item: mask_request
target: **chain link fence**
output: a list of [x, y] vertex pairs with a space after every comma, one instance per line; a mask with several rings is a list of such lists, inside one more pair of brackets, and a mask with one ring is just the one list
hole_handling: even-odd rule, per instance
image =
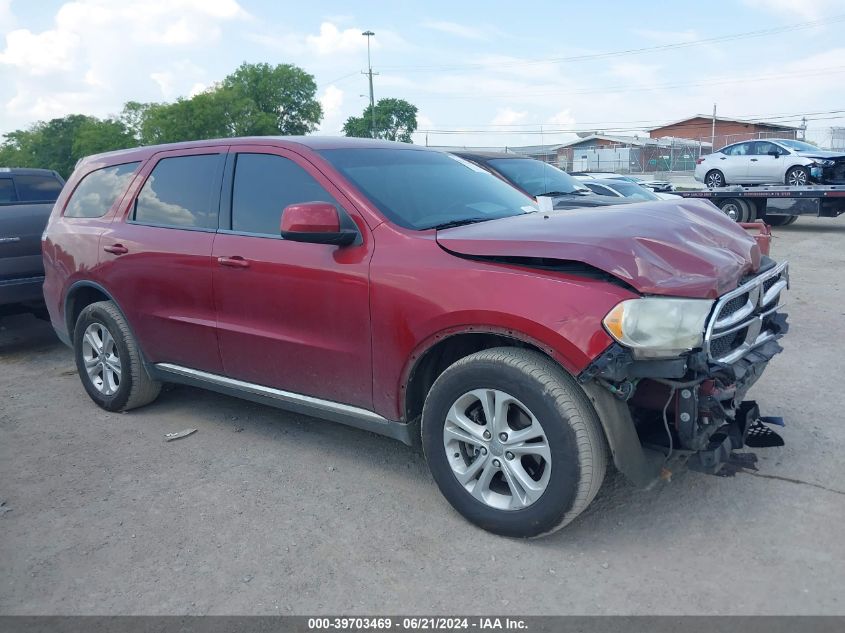
[[[597, 134], [595, 138], [585, 138], [583, 143], [550, 143], [534, 146], [464, 147], [460, 149], [503, 151], [537, 159], [554, 165], [567, 172], [611, 172], [629, 174], [692, 173], [699, 158], [713, 151], [710, 135], [693, 139], [633, 137], [625, 139]], [[737, 142], [775, 138], [794, 138], [812, 143], [822, 148], [845, 149], [834, 147], [838, 144], [845, 145], [845, 128], [820, 128], [786, 132], [761, 132], [734, 134], [719, 134], [716, 138], [716, 150]]]

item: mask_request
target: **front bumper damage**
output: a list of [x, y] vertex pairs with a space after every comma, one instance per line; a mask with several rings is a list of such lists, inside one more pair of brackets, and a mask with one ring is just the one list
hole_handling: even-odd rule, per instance
[[650, 454], [659, 453], [663, 459], [649, 459], [649, 472], [624, 473], [641, 486], [684, 465], [689, 468], [710, 474], [731, 475], [741, 468], [753, 468], [757, 457], [750, 452], [736, 453], [738, 449], [782, 445], [783, 441], [768, 425], [783, 425], [780, 419], [762, 417], [756, 403], [745, 399], [748, 392], [761, 376], [770, 360], [783, 350], [778, 340], [789, 330], [786, 315], [770, 308], [761, 310], [760, 320], [765, 319], [765, 337], [756, 330], [759, 344], [725, 355], [730, 361], [716, 360], [708, 350], [700, 350], [676, 359], [658, 360], [635, 359], [630, 350], [619, 344], [612, 345], [578, 376], [579, 383], [594, 390], [599, 386], [625, 405], [625, 413], [636, 430], [639, 447], [611, 445], [617, 463], [617, 453], [629, 450], [641, 450]]
[[828, 159], [819, 159], [809, 167], [810, 179], [819, 184], [825, 184], [838, 185], [845, 184], [845, 157], [839, 157]]

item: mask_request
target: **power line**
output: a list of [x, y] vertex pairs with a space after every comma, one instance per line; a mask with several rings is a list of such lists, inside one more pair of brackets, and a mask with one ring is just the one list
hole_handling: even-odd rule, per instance
[[823, 26], [845, 21], [845, 13], [822, 19], [815, 20], [784, 26], [687, 41], [668, 44], [565, 57], [529, 59], [509, 62], [495, 61], [480, 63], [462, 64], [426, 65], [403, 65], [383, 66], [382, 70], [400, 70], [406, 72], [440, 72], [444, 70], [478, 69], [493, 66], [497, 68], [552, 63], [570, 63], [600, 59], [618, 56], [634, 55], [678, 49], [716, 43], [763, 37]]
[[[636, 87], [620, 86], [560, 92], [520, 92], [518, 97], [572, 96], [577, 95], [639, 92], [648, 92], [667, 89], [743, 83], [750, 83], [788, 78], [796, 76], [807, 77], [845, 72], [845, 66], [836, 66], [806, 71], [800, 71], [747, 78], [740, 78], [693, 82], [670, 83]], [[469, 93], [441, 93], [422, 91], [435, 98], [446, 99], [474, 99], [490, 97], [513, 98], [514, 93], [485, 93], [481, 92]]]
[[[504, 130], [455, 128], [418, 129], [417, 133], [445, 134], [502, 135], [541, 135], [571, 133], [582, 133], [596, 131], [594, 127], [586, 128], [551, 128], [544, 124], [533, 124], [536, 129]], [[625, 132], [637, 132], [642, 131], [643, 127], [614, 127], [594, 126], [599, 128], [600, 133], [611, 134]], [[824, 121], [845, 119], [845, 114], [837, 116], [823, 117], [807, 117], [806, 121]], [[693, 128], [697, 127], [703, 130], [709, 130], [710, 122], [706, 125], [692, 126]], [[743, 121], [752, 124], [756, 121]]]
[[[735, 115], [730, 117], [722, 116], [717, 118], [735, 120], [740, 122], [753, 123], [768, 121], [784, 122], [790, 120], [797, 120], [805, 116], [810, 116], [845, 113], [845, 109], [841, 110], [834, 110], [807, 112], [750, 114]], [[612, 125], [621, 125], [646, 124], [652, 127], [662, 127], [676, 121], [668, 121], [664, 119], [640, 119], [638, 120], [594, 121], [582, 121], [579, 125], [594, 126], [604, 129]], [[473, 127], [490, 128], [523, 127], [537, 127], [539, 123], [514, 123], [510, 124], [470, 124], [462, 125], [449, 123], [448, 127], [455, 128]], [[709, 116], [701, 114], [701, 118], [709, 118], [705, 127], [710, 125]]]

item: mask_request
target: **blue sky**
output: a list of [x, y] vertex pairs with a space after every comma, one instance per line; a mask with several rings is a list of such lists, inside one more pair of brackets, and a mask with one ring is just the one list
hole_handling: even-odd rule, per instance
[[[714, 0], [710, 2], [479, 2], [273, 2], [258, 0], [0, 0], [0, 133], [75, 111], [102, 116], [117, 113], [126, 100], [167, 101], [206, 89], [243, 62], [295, 63], [315, 75], [326, 115], [319, 133], [337, 135], [346, 117], [359, 113], [367, 103], [366, 54], [365, 28], [374, 30], [373, 59], [376, 97], [402, 97], [419, 106], [419, 129], [428, 131], [429, 144], [514, 145], [567, 140], [573, 130], [602, 129], [624, 134], [711, 109], [715, 101], [722, 116], [775, 117], [798, 125], [801, 114], [845, 110], [845, 20], [845, 4], [839, 0]], [[619, 51], [695, 42], [703, 39], [793, 26], [812, 21], [818, 25], [765, 35], [636, 53]], [[823, 138], [831, 125], [845, 125], [841, 113], [808, 115], [810, 132]], [[420, 132], [414, 140], [425, 143], [427, 134]]]

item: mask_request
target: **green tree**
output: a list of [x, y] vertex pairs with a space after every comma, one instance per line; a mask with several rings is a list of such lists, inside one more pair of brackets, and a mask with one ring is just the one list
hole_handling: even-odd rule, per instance
[[139, 145], [250, 135], [299, 135], [314, 131], [322, 118], [322, 109], [316, 97], [316, 84], [312, 75], [293, 65], [243, 64], [219, 84], [190, 98], [179, 99], [173, 103], [143, 103], [129, 100], [118, 117], [103, 119], [77, 114], [33, 124], [29, 128], [8, 133], [0, 145], [0, 166], [51, 168], [67, 177], [80, 157], [92, 154]]
[[412, 133], [417, 129], [416, 115], [418, 111], [417, 107], [402, 99], [384, 98], [378, 101], [375, 106], [375, 117], [373, 117], [373, 109], [368, 105], [360, 117], [349, 117], [342, 128], [346, 136], [355, 137], [373, 137], [373, 119], [375, 119], [375, 138], [412, 143]]
[[223, 80], [221, 88], [234, 92], [233, 99], [243, 98], [251, 101], [254, 107], [248, 110], [249, 118], [240, 124], [248, 135], [280, 134], [287, 135], [302, 135], [315, 131], [323, 115], [322, 108], [316, 97], [317, 86], [313, 76], [296, 66], [288, 64], [270, 65], [265, 63], [257, 64], [243, 63], [238, 69]]
[[122, 121], [115, 119], [100, 120], [92, 118], [80, 125], [76, 133], [72, 145], [72, 156], [75, 160], [82, 157], [114, 150], [132, 147], [137, 145], [136, 139], [132, 133]]
[[315, 130], [322, 117], [322, 109], [316, 98], [316, 84], [312, 76], [292, 65], [242, 64], [238, 69], [213, 88], [187, 99], [180, 99], [170, 104], [150, 104], [128, 103], [122, 116], [128, 125], [137, 131], [137, 137], [143, 144], [160, 143], [239, 136], [288, 135], [301, 135]]

